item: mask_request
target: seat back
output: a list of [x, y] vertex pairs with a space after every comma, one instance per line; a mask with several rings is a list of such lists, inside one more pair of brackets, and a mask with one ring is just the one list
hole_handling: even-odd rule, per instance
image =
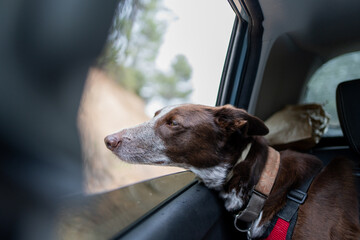
[[344, 135], [348, 141], [351, 148], [359, 155], [360, 155], [360, 101], [360, 79], [354, 80], [340, 83], [337, 88], [336, 93], [337, 110], [342, 130]]

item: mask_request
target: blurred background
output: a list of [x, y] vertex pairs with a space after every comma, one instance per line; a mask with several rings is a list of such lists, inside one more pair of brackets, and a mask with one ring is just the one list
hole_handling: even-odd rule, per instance
[[119, 3], [108, 37], [105, 48], [88, 75], [78, 115], [78, 126], [80, 131], [85, 173], [85, 189], [87, 193], [93, 193], [102, 192], [147, 179], [184, 170], [178, 168], [168, 167], [131, 165], [121, 161], [106, 148], [103, 141], [104, 137], [125, 128], [130, 127], [150, 119], [157, 110], [167, 105], [190, 102], [199, 104], [214, 105], [216, 100], [219, 85], [235, 14], [226, 1], [186, 0], [181, 1], [173, 0], [127, 0]]
[[149, 119], [156, 110], [166, 105], [188, 102], [214, 105], [232, 27], [235, 15], [226, 1], [184, 0], [105, 0], [62, 0], [0, 0], [0, 7], [0, 171], [0, 239], [55, 239], [56, 216], [61, 208], [73, 197], [87, 196], [86, 193], [98, 193], [121, 187], [136, 182], [177, 171], [181, 169], [128, 165], [120, 161], [107, 150], [103, 141], [105, 136]]

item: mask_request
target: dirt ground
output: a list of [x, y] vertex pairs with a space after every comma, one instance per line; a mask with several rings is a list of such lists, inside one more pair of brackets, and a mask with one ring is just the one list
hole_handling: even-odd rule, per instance
[[97, 69], [90, 69], [85, 88], [81, 105], [79, 110], [78, 123], [82, 143], [85, 175], [85, 189], [87, 193], [94, 193], [107, 191], [137, 182], [151, 178], [184, 170], [180, 168], [153, 166], [131, 165], [121, 161], [106, 148], [104, 142], [104, 137], [109, 134], [116, 132], [124, 128], [130, 127], [150, 119], [144, 112], [145, 106], [144, 102], [136, 95], [126, 91], [113, 81], [103, 72]]

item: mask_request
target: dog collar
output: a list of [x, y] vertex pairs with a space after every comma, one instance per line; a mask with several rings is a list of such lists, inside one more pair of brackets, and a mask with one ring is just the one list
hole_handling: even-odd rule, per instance
[[258, 218], [269, 195], [272, 189], [279, 169], [280, 161], [280, 156], [279, 152], [272, 148], [268, 146], [268, 156], [265, 165], [258, 182], [254, 187], [251, 195], [247, 205], [244, 210], [240, 211], [235, 217], [234, 224], [236, 229], [242, 232], [249, 232], [251, 227], [246, 229], [242, 229], [238, 226], [237, 222], [238, 220], [249, 223], [253, 222]]

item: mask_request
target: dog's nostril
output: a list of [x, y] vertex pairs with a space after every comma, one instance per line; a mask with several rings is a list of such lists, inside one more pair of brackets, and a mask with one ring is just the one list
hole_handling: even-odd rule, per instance
[[114, 136], [110, 135], [111, 136], [107, 136], [104, 140], [105, 144], [108, 149], [113, 150], [118, 146], [121, 141], [121, 140]]

